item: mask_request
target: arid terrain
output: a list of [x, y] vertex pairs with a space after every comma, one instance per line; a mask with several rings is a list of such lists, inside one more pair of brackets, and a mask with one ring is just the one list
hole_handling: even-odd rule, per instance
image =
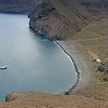
[[56, 95], [49, 94], [37, 93], [14, 93], [10, 98], [8, 101], [10, 102], [2, 103], [0, 106], [0, 108], [107, 108], [108, 106], [108, 102], [106, 101], [102, 101], [91, 98], [86, 97], [77, 95], [70, 96]]

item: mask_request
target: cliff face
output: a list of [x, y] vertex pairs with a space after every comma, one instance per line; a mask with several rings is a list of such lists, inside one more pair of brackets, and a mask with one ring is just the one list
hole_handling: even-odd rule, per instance
[[[29, 16], [31, 20], [30, 21], [30, 26], [35, 32], [44, 34], [48, 36], [49, 38], [56, 39], [64, 39], [71, 36], [75, 33], [81, 30], [81, 28], [93, 21], [99, 19], [101, 15], [103, 18], [102, 14], [100, 15], [96, 12], [98, 11], [99, 13], [101, 9], [98, 8], [96, 3], [91, 0], [92, 1], [88, 2], [89, 0], [55, 0], [44, 0], [41, 4], [36, 7], [36, 8]], [[102, 3], [100, 2], [99, 2], [97, 3]]]
[[15, 13], [24, 13], [25, 14], [26, 13], [27, 14], [31, 12], [32, 10], [33, 12], [33, 10], [36, 5], [36, 4], [40, 3], [41, 0], [0, 0], [0, 12], [12, 13], [10, 12]]
[[67, 0], [69, 1], [63, 0], [44, 0], [40, 5], [40, 7], [38, 4], [38, 9], [36, 9], [29, 15], [31, 19], [30, 22], [30, 27], [34, 30], [39, 33], [42, 33], [49, 36], [51, 38], [59, 39], [63, 39], [68, 36], [71, 35], [77, 31], [79, 31], [80, 30], [82, 26], [84, 26], [89, 23], [92, 18], [88, 17], [91, 16], [85, 11], [83, 7], [82, 7], [74, 0]]

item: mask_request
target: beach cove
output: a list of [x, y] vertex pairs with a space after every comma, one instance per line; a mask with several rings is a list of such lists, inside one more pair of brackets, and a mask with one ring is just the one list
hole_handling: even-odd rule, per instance
[[[6, 65], [8, 69], [4, 70], [0, 70], [1, 77], [0, 90], [0, 99], [2, 100], [6, 95], [11, 93], [14, 92], [31, 92], [29, 91], [38, 92], [45, 92], [49, 93], [58, 94], [63, 93], [70, 88], [76, 83], [77, 79], [77, 75], [75, 71], [74, 65], [71, 60], [64, 51], [53, 42], [46, 39], [44, 36], [38, 35], [37, 36], [29, 29], [28, 24], [29, 20], [26, 15], [8, 14], [0, 14], [1, 18], [1, 23], [2, 27], [0, 31], [2, 33], [0, 41], [1, 46], [0, 49], [0, 65], [2, 66]], [[49, 53], [51, 54], [49, 56], [48, 52]], [[65, 68], [63, 65], [64, 62]]]

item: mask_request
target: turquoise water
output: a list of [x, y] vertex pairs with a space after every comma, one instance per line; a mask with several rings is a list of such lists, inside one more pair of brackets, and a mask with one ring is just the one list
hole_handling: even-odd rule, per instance
[[14, 92], [26, 92], [33, 91], [53, 93], [60, 93], [64, 91], [71, 86], [76, 82], [76, 74], [74, 71], [74, 67], [69, 57], [63, 52], [61, 48], [57, 46], [54, 42], [49, 41], [45, 38], [41, 38], [41, 36], [36, 36], [29, 28], [29, 20], [27, 16], [26, 15], [6, 14], [0, 14], [0, 67], [2, 66], [6, 66], [9, 68], [6, 70], [0, 70], [0, 100], [1, 100], [8, 94]]

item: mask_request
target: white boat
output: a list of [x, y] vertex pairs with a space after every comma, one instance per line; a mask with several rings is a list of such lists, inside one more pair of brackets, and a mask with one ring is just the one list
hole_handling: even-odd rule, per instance
[[0, 68], [1, 69], [7, 69], [7, 67], [5, 66], [1, 67]]

